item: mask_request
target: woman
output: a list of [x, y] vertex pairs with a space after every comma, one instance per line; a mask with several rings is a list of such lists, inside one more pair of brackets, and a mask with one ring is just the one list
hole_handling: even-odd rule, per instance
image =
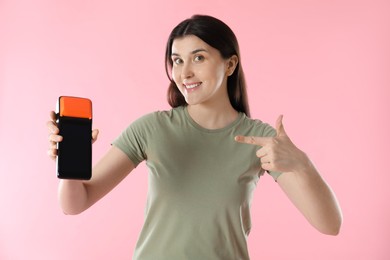
[[[59, 185], [60, 203], [65, 214], [77, 214], [87, 209], [110, 191], [120, 182], [141, 162], [145, 160], [149, 170], [149, 187], [145, 221], [134, 254], [134, 259], [144, 260], [149, 259], [249, 259], [246, 240], [251, 228], [251, 222], [249, 210], [253, 193], [260, 176], [266, 171], [271, 175], [286, 194], [312, 225], [324, 234], [338, 235], [342, 220], [341, 212], [334, 194], [310, 161], [307, 155], [294, 145], [283, 128], [282, 117], [277, 118], [276, 131], [270, 125], [249, 118], [245, 81], [241, 65], [239, 49], [235, 35], [227, 25], [213, 17], [196, 15], [176, 26], [169, 37], [166, 49], [166, 71], [171, 81], [168, 92], [168, 101], [173, 109], [149, 114], [135, 121], [116, 139], [108, 152], [93, 168], [93, 178], [89, 181], [61, 180]], [[47, 127], [51, 130], [49, 156], [56, 158], [56, 143], [62, 141], [52, 113]], [[96, 140], [98, 132], [94, 130], [91, 137]]]

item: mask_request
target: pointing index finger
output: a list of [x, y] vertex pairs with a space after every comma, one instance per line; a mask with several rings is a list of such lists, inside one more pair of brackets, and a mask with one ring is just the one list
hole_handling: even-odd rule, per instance
[[267, 144], [271, 141], [272, 138], [270, 137], [263, 137], [247, 136], [243, 136], [239, 135], [235, 137], [235, 141], [240, 143], [244, 143], [249, 144], [263, 146]]

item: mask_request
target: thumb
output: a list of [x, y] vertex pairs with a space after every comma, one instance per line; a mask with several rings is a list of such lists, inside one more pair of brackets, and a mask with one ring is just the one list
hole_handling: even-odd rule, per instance
[[283, 120], [283, 115], [281, 115], [277, 118], [276, 123], [276, 130], [277, 136], [287, 136], [287, 134], [284, 128], [284, 127], [282, 120]]
[[94, 143], [96, 141], [98, 137], [99, 131], [98, 129], [94, 129], [92, 132], [92, 143]]

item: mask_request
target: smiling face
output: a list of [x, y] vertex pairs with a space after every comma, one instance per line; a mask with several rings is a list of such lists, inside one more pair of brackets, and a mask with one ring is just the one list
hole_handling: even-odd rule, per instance
[[204, 104], [217, 101], [225, 98], [228, 99], [227, 88], [227, 78], [234, 70], [232, 70], [232, 62], [228, 59], [223, 59], [219, 51], [206, 43], [196, 36], [191, 35], [173, 40], [171, 58], [173, 62], [172, 73], [172, 77], [176, 85], [184, 97], [188, 105]]

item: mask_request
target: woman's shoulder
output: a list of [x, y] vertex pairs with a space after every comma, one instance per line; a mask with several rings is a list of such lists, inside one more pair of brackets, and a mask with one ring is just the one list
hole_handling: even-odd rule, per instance
[[184, 107], [180, 107], [182, 106], [174, 108], [163, 110], [158, 110], [151, 112], [145, 114], [138, 119], [139, 120], [147, 120], [145, 121], [152, 120], [160, 120], [169, 119], [173, 117], [179, 117], [184, 115]]
[[244, 115], [242, 124], [239, 124], [243, 127], [246, 128], [250, 131], [252, 131], [257, 134], [259, 134], [262, 136], [274, 136], [276, 133], [275, 129], [269, 124], [259, 119], [251, 118], [248, 117]]
[[165, 123], [170, 122], [176, 118], [182, 118], [184, 115], [184, 108], [182, 107], [175, 107], [177, 108], [173, 108], [165, 110], [158, 110], [144, 114], [131, 123], [130, 125], [137, 125], [139, 126], [146, 125], [150, 127], [152, 125], [161, 124]]

